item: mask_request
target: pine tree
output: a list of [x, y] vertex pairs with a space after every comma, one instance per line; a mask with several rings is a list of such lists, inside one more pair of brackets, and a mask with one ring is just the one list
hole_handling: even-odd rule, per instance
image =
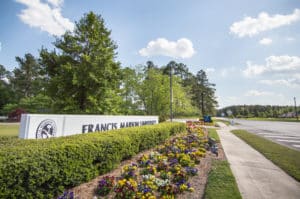
[[121, 101], [120, 92], [120, 64], [115, 61], [117, 47], [110, 37], [111, 33], [105, 26], [103, 18], [91, 12], [87, 14], [77, 23], [73, 32], [66, 32], [61, 38], [57, 38], [54, 44], [59, 52], [53, 51], [49, 53], [46, 48], [41, 50], [41, 62], [48, 77], [49, 86], [48, 91], [54, 102], [57, 111], [62, 112], [87, 113], [113, 114], [118, 112]]

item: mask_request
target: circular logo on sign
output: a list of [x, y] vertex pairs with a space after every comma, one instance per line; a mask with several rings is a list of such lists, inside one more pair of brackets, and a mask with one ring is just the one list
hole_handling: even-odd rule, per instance
[[39, 125], [36, 132], [36, 138], [43, 138], [41, 139], [55, 137], [57, 128], [56, 129], [56, 125], [54, 121], [50, 119], [45, 119], [47, 120], [43, 120]]

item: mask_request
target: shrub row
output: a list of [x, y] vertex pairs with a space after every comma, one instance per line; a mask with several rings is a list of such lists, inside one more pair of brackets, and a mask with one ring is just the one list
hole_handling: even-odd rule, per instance
[[153, 147], [161, 143], [174, 134], [185, 131], [185, 124], [181, 123], [161, 123], [161, 124], [115, 130], [103, 133], [94, 133], [42, 140], [12, 140], [13, 143], [9, 143], [1, 145], [0, 158], [0, 198], [52, 198], [61, 193], [64, 189], [78, 185], [113, 169], [123, 160], [129, 158], [139, 152]]

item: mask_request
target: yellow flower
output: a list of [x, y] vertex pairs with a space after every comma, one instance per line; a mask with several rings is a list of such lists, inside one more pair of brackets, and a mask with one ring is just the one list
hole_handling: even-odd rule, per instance
[[187, 185], [183, 184], [181, 185], [180, 186], [180, 190], [182, 191], [187, 190], [188, 186], [187, 188]]
[[194, 192], [194, 188], [192, 187], [191, 186], [188, 190], [191, 192]]
[[137, 182], [131, 178], [130, 177], [129, 182], [135, 189], [137, 186]]
[[124, 186], [126, 182], [126, 179], [122, 179], [124, 180], [119, 180], [118, 183], [120, 186]]

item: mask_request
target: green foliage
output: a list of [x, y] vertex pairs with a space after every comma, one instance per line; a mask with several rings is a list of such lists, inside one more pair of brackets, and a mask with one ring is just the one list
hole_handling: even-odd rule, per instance
[[[164, 121], [170, 117], [170, 75], [172, 67], [173, 81], [173, 116], [185, 116], [198, 115], [203, 106], [204, 114], [214, 114], [216, 105], [214, 84], [209, 83], [206, 73], [201, 69], [196, 76], [190, 72], [185, 64], [171, 61], [165, 66], [157, 67], [152, 61], [148, 61], [142, 70], [127, 68], [121, 69], [120, 63], [116, 61], [116, 52], [117, 46], [111, 38], [111, 31], [106, 28], [103, 18], [99, 15], [89, 12], [82, 17], [76, 24], [73, 32], [66, 32], [54, 42], [55, 50], [49, 51], [43, 47], [40, 51], [40, 57], [36, 58], [30, 54], [25, 54], [24, 58], [16, 57], [19, 67], [14, 69], [11, 75], [0, 65], [0, 114], [7, 113], [16, 108], [22, 108], [32, 113], [44, 112], [61, 113], [77, 113], [143, 115], [159, 115], [161, 121]], [[43, 96], [42, 103], [37, 103], [35, 96]], [[7, 78], [11, 81], [4, 84], [3, 77]]]
[[[162, 67], [161, 69], [165, 75], [169, 75], [172, 67], [174, 76], [178, 77], [180, 79], [180, 83], [184, 90], [187, 97], [190, 101], [196, 111], [197, 116], [200, 109], [202, 116], [202, 100], [203, 102], [203, 109], [204, 115], [214, 115], [216, 110], [215, 110], [218, 104], [216, 100], [215, 93], [215, 84], [210, 83], [206, 74], [204, 70], [199, 70], [196, 75], [189, 72], [188, 68], [185, 64], [181, 63], [177, 63], [174, 61], [170, 61], [166, 67]], [[186, 112], [188, 112], [190, 116], [196, 113], [189, 110], [184, 113], [179, 112], [178, 115], [186, 115]], [[178, 104], [177, 105], [175, 100], [175, 108]], [[201, 97], [203, 92], [203, 98]]]
[[[170, 110], [170, 76], [163, 73], [163, 69], [159, 69], [154, 67], [150, 67], [151, 65], [147, 68], [145, 68], [145, 72], [140, 85], [139, 84], [137, 92], [144, 106], [146, 114], [153, 115], [159, 115], [161, 122], [169, 118]], [[193, 114], [196, 108], [191, 105], [191, 100], [187, 92], [183, 87], [181, 83], [181, 79], [175, 76], [172, 78], [173, 98], [173, 111], [174, 115], [187, 114]]]
[[19, 68], [15, 68], [12, 73], [13, 75], [10, 77], [10, 81], [14, 91], [16, 95], [16, 99], [18, 100], [22, 98], [27, 98], [36, 95], [43, 90], [44, 85], [43, 84], [43, 80], [41, 76], [41, 68], [39, 64], [33, 55], [29, 53], [25, 54], [24, 58], [18, 57], [16, 57], [16, 61], [18, 62], [19, 66]]
[[232, 132], [258, 151], [281, 168], [291, 176], [295, 178], [296, 180], [300, 181], [300, 159], [295, 157], [300, 157], [300, 152], [286, 147], [256, 135], [248, 132], [244, 130], [233, 130]]
[[0, 154], [0, 198], [53, 198], [67, 188], [75, 186], [87, 181], [100, 174], [106, 173], [114, 168], [123, 160], [130, 157], [143, 150], [151, 148], [164, 141], [170, 136], [185, 131], [185, 124], [181, 123], [161, 123], [161, 124], [139, 127], [126, 128], [102, 133], [95, 133], [43, 140], [30, 140], [10, 139], [0, 138], [1, 149]]
[[208, 135], [209, 137], [214, 139], [216, 142], [220, 142], [220, 139], [217, 132], [215, 128], [208, 128]]
[[212, 170], [210, 172], [208, 177], [208, 181], [206, 186], [204, 198], [207, 199], [215, 199], [219, 198], [226, 199], [239, 199], [243, 198], [241, 196], [234, 177], [232, 173], [228, 162], [226, 161], [214, 161], [212, 166]]
[[7, 82], [10, 73], [5, 68], [3, 65], [0, 65], [0, 114], [1, 116], [3, 114], [3, 110], [2, 110], [5, 105], [11, 101], [13, 101], [13, 98], [14, 94], [11, 86], [8, 81]]
[[[226, 114], [229, 109], [231, 111], [233, 116], [236, 117], [242, 117], [251, 118], [255, 117], [260, 118], [274, 118], [285, 117], [285, 114], [290, 113], [294, 113], [295, 111], [294, 106], [280, 106], [260, 105], [234, 105], [236, 106], [231, 106], [223, 108], [218, 110], [217, 115], [221, 116], [222, 113]], [[298, 105], [297, 109], [298, 111], [298, 116], [300, 113], [300, 108]]]
[[10, 103], [6, 104], [3, 108], [3, 113], [6, 114], [7, 114], [13, 111], [18, 108], [24, 109], [26, 112], [31, 113], [50, 113], [51, 111], [51, 101], [50, 97], [47, 96], [42, 94], [38, 94], [38, 95], [30, 97], [28, 97], [20, 99], [19, 103], [12, 104]]
[[143, 75], [142, 74], [138, 72], [138, 67], [136, 70], [128, 67], [122, 69], [122, 75], [121, 94], [122, 96], [121, 113], [128, 115], [143, 115], [144, 111], [139, 108], [142, 106], [142, 102], [139, 97], [138, 92], [140, 84], [140, 82], [142, 82]]
[[216, 100], [215, 93], [216, 89], [214, 88], [215, 84], [210, 83], [204, 70], [199, 70], [196, 75], [196, 76], [191, 78], [190, 80], [191, 88], [191, 92], [193, 104], [194, 105], [200, 110], [201, 110], [201, 114], [202, 116], [207, 115], [215, 115], [215, 109], [217, 105], [218, 104]]
[[105, 26], [103, 18], [99, 15], [90, 12], [78, 21], [73, 32], [67, 32], [60, 38], [58, 38], [54, 44], [60, 53], [47, 51], [47, 49], [42, 49], [40, 53], [41, 59], [41, 63], [46, 74], [49, 78], [49, 82], [47, 92], [53, 100], [54, 104], [55, 112], [81, 113], [115, 114], [120, 112], [120, 106], [121, 100], [119, 88], [121, 76], [119, 63], [115, 61], [116, 51], [117, 46], [110, 38], [111, 32]]

